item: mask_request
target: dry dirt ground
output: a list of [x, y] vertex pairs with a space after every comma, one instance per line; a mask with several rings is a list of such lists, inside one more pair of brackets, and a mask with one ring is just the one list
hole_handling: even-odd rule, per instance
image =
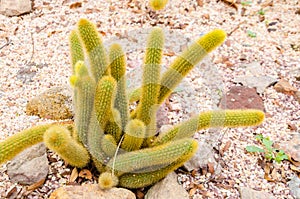
[[[209, 56], [206, 61], [216, 69], [219, 77], [211, 82], [197, 82], [204, 84], [214, 83], [217, 79], [224, 90], [235, 84], [233, 78], [240, 75], [248, 75], [244, 65], [259, 62], [261, 74], [279, 79], [284, 78], [295, 88], [300, 89], [299, 77], [300, 73], [300, 17], [299, 13], [300, 5], [299, 0], [247, 1], [235, 1], [237, 7], [215, 0], [170, 0], [166, 8], [162, 11], [154, 12], [150, 10], [146, 1], [129, 0], [91, 1], [86, 0], [78, 1], [69, 0], [57, 1], [35, 0], [33, 11], [28, 14], [17, 17], [8, 17], [0, 15], [0, 88], [0, 140], [30, 126], [51, 121], [26, 115], [24, 111], [28, 100], [49, 88], [68, 84], [68, 79], [71, 73], [69, 59], [68, 35], [80, 18], [88, 18], [96, 24], [105, 41], [115, 38], [136, 42], [141, 39], [143, 31], [155, 26], [163, 27], [167, 32], [175, 33], [179, 36], [171, 41], [171, 45], [166, 50], [164, 62], [168, 63], [185, 46], [181, 43], [178, 50], [177, 42], [184, 37], [188, 42], [213, 29], [220, 28], [226, 31], [228, 35], [226, 42]], [[246, 128], [225, 130], [221, 139], [217, 139], [215, 144], [223, 148], [228, 142], [232, 143], [220, 159], [223, 165], [222, 173], [214, 178], [198, 173], [180, 175], [179, 180], [189, 192], [192, 198], [240, 198], [238, 187], [245, 186], [256, 190], [268, 192], [278, 198], [293, 198], [286, 183], [297, 173], [291, 169], [291, 163], [286, 161], [276, 166], [285, 172], [273, 181], [266, 180], [264, 169], [259, 162], [259, 156], [250, 154], [245, 151], [246, 146], [256, 144], [254, 136], [260, 132], [278, 144], [290, 140], [294, 134], [299, 134], [300, 122], [300, 104], [293, 96], [276, 92], [273, 87], [269, 87], [261, 94], [266, 110], [266, 119], [262, 126], [255, 128]], [[29, 194], [28, 198], [46, 197], [55, 187], [67, 183], [67, 178], [54, 176], [46, 178], [45, 186]], [[138, 46], [127, 46], [128, 66], [133, 68], [140, 64], [142, 59], [143, 48]], [[5, 165], [0, 168], [0, 197], [4, 197], [8, 191], [16, 185], [21, 194], [21, 186], [11, 183], [5, 173]], [[208, 93], [200, 95], [198, 101], [189, 102], [199, 110], [205, 110], [213, 107], [213, 95]], [[178, 110], [168, 114], [169, 123], [175, 123], [185, 118], [186, 110]], [[198, 139], [207, 138], [207, 132], [203, 132], [197, 135]], [[63, 172], [67, 168], [60, 166], [59, 171]], [[196, 81], [189, 84], [198, 86]], [[185, 106], [181, 104], [180, 109]]]

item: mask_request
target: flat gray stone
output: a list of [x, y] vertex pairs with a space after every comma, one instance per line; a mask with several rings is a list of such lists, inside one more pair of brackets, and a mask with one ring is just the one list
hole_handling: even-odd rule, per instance
[[178, 183], [177, 178], [177, 174], [173, 172], [169, 174], [162, 180], [149, 189], [146, 195], [145, 194], [145, 199], [168, 199], [166, 198], [175, 199], [189, 199], [189, 195], [187, 191], [180, 185]]
[[16, 182], [21, 184], [30, 185], [45, 179], [48, 173], [48, 162], [45, 145], [42, 143], [35, 145], [25, 150], [16, 156], [12, 161], [7, 164], [7, 173], [9, 177], [12, 182]]
[[2, 14], [8, 16], [16, 16], [27, 13], [31, 12], [32, 8], [33, 1], [31, 0], [0, 0], [0, 14]]
[[136, 199], [136, 197], [134, 193], [129, 190], [122, 188], [114, 188], [106, 190], [102, 190], [97, 184], [83, 184], [85, 185], [77, 186], [70, 185], [68, 186], [62, 187], [58, 189], [52, 193], [49, 199]]
[[246, 187], [239, 187], [240, 197], [242, 199], [274, 199], [276, 198], [272, 195], [266, 192], [261, 191], [257, 191]]
[[288, 185], [291, 191], [291, 193], [295, 199], [300, 199], [300, 178], [296, 176], [295, 175], [293, 179], [292, 177], [292, 180], [288, 182]]

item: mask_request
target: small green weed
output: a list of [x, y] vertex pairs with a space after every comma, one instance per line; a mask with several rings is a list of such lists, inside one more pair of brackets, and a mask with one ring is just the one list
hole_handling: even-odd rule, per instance
[[265, 137], [261, 134], [260, 134], [255, 137], [262, 145], [262, 148], [256, 146], [250, 145], [252, 146], [247, 146], [246, 149], [248, 152], [255, 153], [262, 153], [267, 161], [271, 161], [275, 160], [275, 162], [280, 163], [282, 162], [280, 161], [287, 160], [288, 158], [288, 157], [283, 150], [278, 150], [280, 149], [273, 148], [273, 142], [269, 137]]
[[248, 30], [247, 31], [247, 35], [250, 37], [255, 38], [256, 37], [256, 33], [252, 31]]
[[252, 1], [241, 1], [241, 5], [244, 6], [248, 6], [252, 4]]
[[262, 9], [260, 9], [257, 13], [260, 15], [265, 15], [265, 11]]

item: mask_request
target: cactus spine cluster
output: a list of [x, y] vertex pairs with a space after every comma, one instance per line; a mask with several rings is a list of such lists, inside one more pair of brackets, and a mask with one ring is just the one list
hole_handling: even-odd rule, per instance
[[164, 9], [166, 5], [168, 2], [168, 0], [150, 0], [149, 3], [150, 7], [154, 10], [160, 10]]
[[[85, 167], [91, 160], [101, 173], [99, 179], [99, 186], [104, 189], [119, 186], [131, 188], [145, 187], [154, 183], [165, 177], [168, 173], [176, 169], [193, 156], [197, 148], [197, 141], [191, 138], [193, 134], [201, 129], [213, 127], [233, 127], [259, 125], [264, 120], [264, 113], [258, 110], [221, 110], [204, 112], [180, 124], [165, 132], [156, 135], [156, 112], [159, 105], [169, 96], [172, 91], [195, 65], [201, 61], [208, 53], [218, 46], [225, 40], [226, 34], [221, 30], [214, 30], [200, 38], [178, 57], [164, 74], [161, 74], [161, 64], [164, 41], [163, 31], [159, 28], [154, 28], [149, 35], [146, 50], [143, 67], [143, 78], [141, 87], [131, 97], [127, 96], [125, 75], [126, 71], [126, 60], [125, 55], [120, 45], [114, 44], [110, 47], [108, 53], [103, 45], [102, 40], [96, 29], [95, 25], [86, 19], [80, 19], [75, 30], [71, 31], [69, 40], [70, 44], [72, 72], [70, 82], [73, 87], [74, 93], [75, 119], [74, 126], [63, 124], [51, 124], [34, 127], [21, 132], [0, 143], [0, 163], [7, 161], [24, 149], [38, 142], [44, 141], [47, 147], [56, 152], [71, 165], [78, 167]], [[129, 112], [129, 103], [135, 100], [139, 101], [135, 109]]]

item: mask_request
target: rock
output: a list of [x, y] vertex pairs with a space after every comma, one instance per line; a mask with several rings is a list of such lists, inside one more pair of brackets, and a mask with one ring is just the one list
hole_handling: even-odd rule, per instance
[[240, 198], [243, 199], [275, 199], [275, 197], [270, 194], [266, 192], [261, 191], [257, 191], [246, 187], [240, 187], [239, 190], [240, 194]]
[[12, 161], [7, 164], [7, 173], [9, 177], [12, 182], [17, 182], [23, 184], [30, 185], [45, 179], [48, 173], [48, 162], [45, 145], [42, 143], [35, 145], [25, 150], [16, 156]]
[[188, 193], [182, 186], [178, 184], [177, 178], [177, 174], [173, 172], [168, 175], [162, 180], [150, 188], [145, 196], [145, 199], [164, 199], [168, 198], [177, 199], [187, 199], [189, 198], [189, 194]]
[[33, 98], [27, 103], [26, 110], [26, 114], [31, 115], [36, 115], [42, 118], [50, 119], [55, 120], [68, 119], [73, 117], [74, 113], [73, 114], [72, 101], [72, 93], [71, 88], [65, 86], [63, 87], [56, 87], [52, 88]]
[[291, 193], [295, 199], [300, 199], [300, 178], [296, 176], [294, 176], [291, 181], [288, 182], [288, 185], [290, 189]]
[[234, 86], [230, 88], [230, 89], [221, 99], [219, 106], [223, 109], [258, 109], [264, 111], [264, 106], [262, 98], [258, 95], [255, 89], [243, 86]]
[[288, 155], [296, 162], [299, 162], [300, 165], [300, 134], [295, 134], [292, 139], [286, 142], [281, 143], [280, 145], [280, 149], [281, 149]]
[[243, 86], [251, 87], [256, 89], [258, 93], [262, 94], [266, 88], [273, 84], [277, 81], [277, 79], [272, 77], [266, 76], [239, 76], [235, 78], [234, 79], [233, 81], [237, 83], [242, 83]]
[[1, 0], [0, 3], [0, 14], [2, 14], [8, 16], [17, 16], [23, 14], [25, 14], [31, 12], [32, 8], [33, 1], [31, 0]]
[[221, 172], [221, 168], [216, 161], [214, 157], [214, 151], [213, 146], [205, 142], [198, 142], [198, 148], [196, 153], [190, 160], [185, 163], [184, 162], [184, 167], [188, 170], [190, 171], [201, 168], [207, 168], [208, 163], [209, 164], [213, 164], [214, 166], [214, 172], [215, 174], [219, 174]]
[[129, 190], [122, 188], [114, 188], [106, 190], [101, 190], [97, 184], [83, 184], [85, 185], [77, 186], [71, 185], [63, 187], [62, 187], [58, 189], [52, 193], [49, 199], [135, 199], [136, 197], [134, 193]]
[[287, 80], [283, 79], [279, 80], [274, 86], [274, 89], [278, 92], [279, 92], [289, 95], [293, 95], [298, 91], [297, 88], [296, 88], [291, 85], [290, 84]]

